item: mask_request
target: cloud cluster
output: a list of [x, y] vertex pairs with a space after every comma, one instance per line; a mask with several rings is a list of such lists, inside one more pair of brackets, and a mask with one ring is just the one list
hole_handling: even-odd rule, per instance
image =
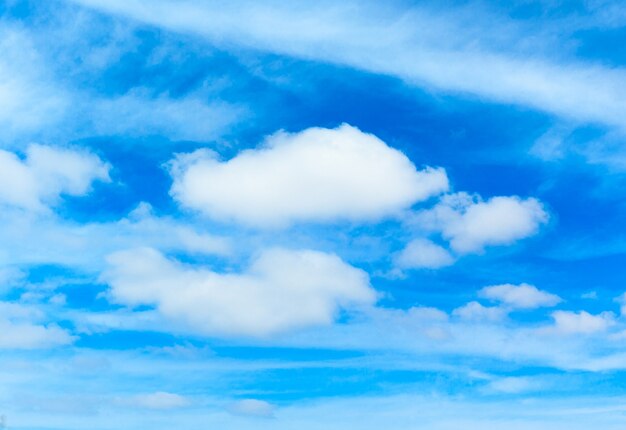
[[169, 260], [153, 249], [143, 248], [115, 253], [109, 257], [110, 266], [101, 277], [111, 286], [110, 295], [115, 302], [131, 306], [155, 306], [162, 315], [195, 331], [210, 334], [242, 336], [264, 336], [278, 332], [314, 325], [324, 325], [332, 323], [340, 309], [372, 305], [376, 300], [376, 294], [371, 287], [366, 273], [345, 263], [337, 256], [314, 251], [293, 251], [282, 249], [271, 249], [263, 251], [243, 273], [218, 273], [210, 270], [191, 267]]
[[389, 216], [448, 189], [448, 180], [444, 169], [427, 168], [418, 171], [411, 161], [399, 151], [390, 147], [376, 137], [348, 125], [343, 125], [335, 129], [313, 128], [292, 134], [282, 132], [269, 136], [261, 148], [243, 151], [230, 160], [220, 161], [215, 154], [204, 150], [179, 156], [172, 164], [173, 185], [171, 195], [184, 206], [197, 210], [211, 217], [235, 221], [254, 226], [280, 226], [299, 221], [325, 222], [339, 220], [362, 221], [376, 220]]
[[57, 202], [62, 195], [79, 196], [86, 194], [94, 181], [109, 181], [109, 165], [93, 154], [83, 151], [32, 144], [26, 150], [24, 159], [19, 158], [17, 154], [4, 150], [0, 150], [0, 204], [6, 205], [33, 211], [41, 211]]
[[486, 246], [507, 245], [536, 234], [540, 226], [548, 222], [549, 216], [543, 206], [537, 199], [531, 198], [523, 199], [516, 196], [501, 196], [493, 197], [485, 201], [480, 196], [463, 193], [457, 193], [444, 196], [434, 208], [419, 212], [415, 216], [414, 222], [424, 229], [440, 233], [444, 239], [448, 240], [452, 249], [459, 254], [474, 253], [481, 253]]

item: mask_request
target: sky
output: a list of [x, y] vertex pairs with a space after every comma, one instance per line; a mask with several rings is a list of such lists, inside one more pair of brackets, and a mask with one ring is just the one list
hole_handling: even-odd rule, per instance
[[617, 0], [409, 1], [141, 0], [0, 0], [0, 428], [27, 430], [236, 429], [552, 430], [626, 427], [626, 215], [626, 6]]

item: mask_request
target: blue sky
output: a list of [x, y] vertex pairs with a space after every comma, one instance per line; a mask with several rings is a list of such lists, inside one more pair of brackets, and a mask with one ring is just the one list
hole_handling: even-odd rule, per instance
[[624, 429], [626, 361], [626, 238], [624, 192], [626, 181], [626, 9], [619, 1], [414, 1], [277, 2], [185, 0], [6, 0], [0, 3], [0, 382], [0, 424], [13, 429], [207, 429], [469, 429]]

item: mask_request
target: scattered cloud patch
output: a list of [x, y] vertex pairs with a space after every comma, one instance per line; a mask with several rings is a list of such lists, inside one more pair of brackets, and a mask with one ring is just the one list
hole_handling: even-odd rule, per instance
[[499, 302], [514, 309], [532, 309], [540, 307], [549, 307], [554, 306], [563, 300], [555, 295], [538, 289], [534, 286], [527, 284], [514, 285], [512, 284], [504, 284], [485, 287], [479, 291], [479, 296], [491, 300]]
[[452, 314], [457, 317], [467, 321], [480, 322], [484, 321], [491, 322], [503, 321], [507, 316], [507, 310], [499, 307], [488, 307], [483, 305], [476, 301], [472, 301], [463, 306], [453, 310]]
[[109, 172], [110, 166], [95, 155], [89, 152], [32, 144], [26, 150], [25, 158], [21, 159], [17, 154], [4, 150], [0, 150], [0, 204], [7, 205], [28, 210], [41, 211], [56, 203], [62, 195], [79, 196], [86, 194], [94, 181], [110, 181]]
[[554, 320], [554, 329], [557, 333], [568, 334], [592, 334], [606, 331], [610, 327], [615, 324], [615, 315], [611, 312], [604, 312], [594, 315], [586, 311], [582, 311], [576, 312], [559, 310], [552, 313], [552, 317]]
[[294, 251], [282, 249], [271, 249], [263, 251], [243, 273], [218, 273], [202, 268], [191, 267], [169, 260], [153, 249], [144, 248], [113, 253], [108, 259], [110, 265], [101, 278], [111, 286], [110, 296], [113, 301], [130, 306], [153, 305], [166, 317], [185, 324], [197, 331], [209, 334], [251, 336], [265, 336], [278, 332], [314, 325], [330, 325], [341, 308], [371, 306], [376, 300], [376, 293], [371, 287], [366, 273], [347, 264], [335, 255], [314, 251]]
[[171, 171], [174, 181], [170, 194], [183, 206], [197, 210], [211, 217], [240, 222], [248, 225], [264, 227], [281, 226], [300, 221], [326, 222], [338, 220], [371, 221], [395, 214], [417, 202], [446, 191], [448, 187], [448, 180], [444, 169], [429, 167], [418, 171], [411, 161], [401, 152], [392, 148], [376, 137], [345, 124], [335, 129], [312, 128], [293, 134], [282, 132], [269, 136], [260, 148], [243, 151], [230, 160], [220, 161], [216, 154], [203, 150], [181, 155], [171, 163]]
[[410, 241], [403, 250], [395, 256], [394, 261], [396, 266], [401, 269], [418, 269], [420, 268], [435, 269], [448, 266], [454, 263], [454, 258], [446, 249], [427, 239], [421, 238]]
[[422, 227], [441, 232], [442, 236], [449, 241], [452, 249], [461, 254], [482, 252], [486, 246], [507, 245], [536, 234], [540, 226], [548, 222], [549, 217], [543, 206], [537, 199], [531, 198], [523, 199], [516, 196], [503, 196], [493, 197], [485, 201], [478, 196], [465, 193], [458, 193], [444, 196], [434, 208], [416, 213], [415, 219]]

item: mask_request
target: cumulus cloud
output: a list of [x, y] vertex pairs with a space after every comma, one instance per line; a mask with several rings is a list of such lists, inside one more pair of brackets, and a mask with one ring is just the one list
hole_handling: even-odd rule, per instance
[[455, 316], [465, 320], [477, 322], [485, 321], [489, 322], [501, 321], [507, 316], [507, 312], [505, 309], [498, 307], [487, 307], [475, 301], [472, 301], [459, 308], [454, 309], [452, 313]]
[[211, 217], [230, 220], [256, 226], [270, 226], [283, 225], [298, 221], [375, 220], [390, 215], [448, 189], [448, 180], [444, 169], [427, 168], [418, 171], [411, 161], [401, 152], [390, 147], [376, 137], [345, 124], [335, 129], [313, 128], [292, 134], [282, 132], [269, 136], [262, 147], [244, 151], [228, 161], [220, 161], [214, 153], [204, 150], [180, 156], [170, 164], [174, 183], [171, 190], [172, 196], [185, 207], [198, 210]]
[[478, 196], [465, 193], [457, 193], [444, 196], [434, 208], [417, 213], [416, 220], [423, 228], [441, 232], [442, 236], [449, 241], [452, 249], [460, 254], [482, 252], [486, 246], [501, 245], [507, 245], [519, 240], [536, 234], [540, 226], [548, 221], [549, 217], [543, 206], [537, 199], [531, 198], [523, 199], [516, 196], [501, 196], [493, 197], [486, 201]]
[[0, 150], [0, 204], [7, 205], [29, 210], [40, 211], [53, 204], [63, 195], [78, 196], [86, 194], [94, 181], [109, 181], [109, 165], [93, 154], [82, 151], [32, 144], [26, 149], [25, 158], [21, 159], [17, 154], [4, 150]]
[[551, 314], [554, 321], [554, 329], [557, 333], [568, 334], [591, 334], [605, 331], [615, 323], [613, 312], [605, 312], [595, 315], [591, 314], [586, 311], [573, 312], [571, 311], [556, 311]]
[[358, 306], [368, 306], [376, 302], [376, 295], [369, 283], [369, 278], [366, 273], [347, 264], [335, 255], [306, 250], [296, 251], [281, 249], [264, 250], [243, 273], [217, 273], [211, 270], [194, 268], [169, 260], [153, 249], [141, 248], [112, 254], [108, 259], [110, 265], [101, 278], [111, 286], [110, 296], [115, 302], [131, 306], [152, 305], [167, 318], [202, 333], [224, 335], [264, 336], [279, 332], [302, 327], [332, 323], [340, 309]]
[[492, 300], [497, 301], [516, 309], [532, 309], [540, 307], [550, 307], [555, 305], [562, 301], [559, 296], [537, 289], [535, 286], [523, 283], [519, 285], [507, 284], [497, 285], [485, 287], [478, 292], [480, 297]]
[[394, 261], [396, 266], [401, 269], [411, 269], [424, 268], [435, 269], [448, 266], [454, 263], [454, 259], [450, 253], [444, 248], [427, 239], [421, 238], [410, 241], [403, 250], [395, 256]]

